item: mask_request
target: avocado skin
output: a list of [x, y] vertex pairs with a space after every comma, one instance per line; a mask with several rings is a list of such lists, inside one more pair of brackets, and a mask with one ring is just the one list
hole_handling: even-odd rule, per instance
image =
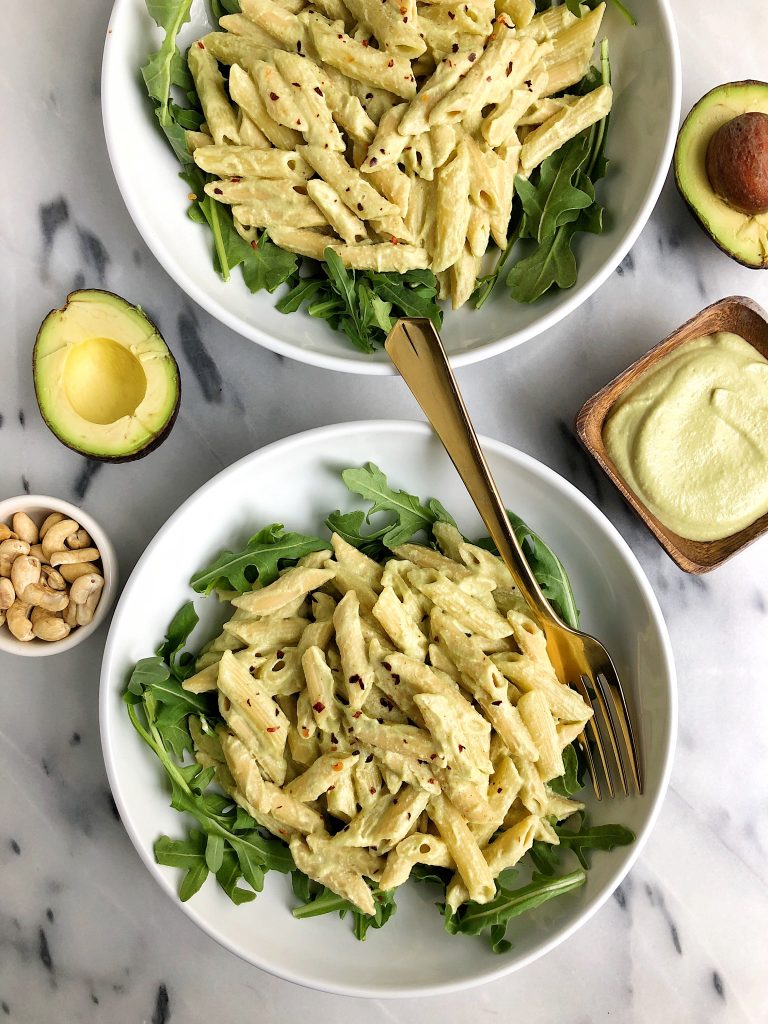
[[[676, 148], [673, 160], [675, 176], [675, 182], [678, 192], [700, 227], [711, 241], [727, 256], [744, 267], [755, 270], [768, 270], [768, 261], [760, 263], [751, 262], [742, 258], [732, 250], [712, 232], [693, 201], [686, 193], [677, 150]], [[692, 108], [683, 122], [678, 133], [678, 142], [692, 119], [696, 118], [701, 108], [712, 95], [726, 88], [757, 88], [764, 89], [768, 101], [768, 83], [759, 80], [747, 79], [724, 84], [715, 87], [702, 96]]]
[[[181, 404], [182, 390], [181, 376], [178, 364], [157, 326], [144, 310], [115, 293], [105, 289], [89, 288], [75, 290], [69, 293], [63, 306], [49, 311], [38, 330], [32, 353], [32, 371], [38, 408], [45, 423], [60, 443], [83, 457], [97, 461], [115, 464], [131, 462], [142, 458], [154, 451], [165, 441], [176, 421]], [[71, 302], [84, 292], [101, 294], [138, 311], [163, 341], [176, 374], [177, 388], [177, 395], [173, 411], [162, 428], [141, 448], [127, 455], [102, 455], [92, 452], [86, 452], [63, 439], [55, 426], [44, 413], [37, 392], [37, 349], [40, 336], [50, 316], [64, 312]]]

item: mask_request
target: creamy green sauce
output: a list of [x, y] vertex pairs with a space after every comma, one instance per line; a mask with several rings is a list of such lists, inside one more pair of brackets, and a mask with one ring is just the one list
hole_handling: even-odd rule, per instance
[[746, 340], [732, 333], [718, 333], [686, 342], [663, 359], [625, 391], [613, 407], [603, 428], [603, 439], [608, 453], [629, 487], [662, 523], [680, 536], [705, 542], [731, 536], [768, 512], [768, 361]]

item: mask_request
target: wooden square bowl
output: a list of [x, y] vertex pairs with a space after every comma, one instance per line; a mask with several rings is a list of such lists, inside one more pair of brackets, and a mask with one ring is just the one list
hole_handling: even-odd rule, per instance
[[676, 348], [688, 341], [717, 332], [730, 332], [741, 336], [768, 360], [768, 314], [750, 298], [732, 295], [706, 307], [609, 383], [583, 405], [576, 419], [576, 429], [582, 443], [670, 556], [686, 572], [700, 574], [710, 571], [768, 531], [768, 513], [733, 535], [714, 541], [694, 541], [680, 536], [662, 524], [625, 482], [606, 450], [602, 435], [605, 421], [614, 404], [625, 390]]

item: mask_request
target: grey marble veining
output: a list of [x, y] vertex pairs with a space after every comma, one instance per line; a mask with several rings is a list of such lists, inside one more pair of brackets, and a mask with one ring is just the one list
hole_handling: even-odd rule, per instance
[[[97, 687], [104, 628], [81, 647], [49, 661], [0, 660], [0, 1022], [128, 1022], [293, 1021], [456, 1022], [512, 1019], [639, 1024], [764, 1023], [768, 1018], [765, 940], [768, 907], [768, 542], [763, 542], [701, 581], [679, 572], [584, 456], [573, 437], [573, 416], [586, 397], [704, 304], [729, 293], [745, 293], [768, 306], [768, 280], [729, 261], [699, 232], [669, 181], [653, 216], [630, 255], [603, 288], [566, 322], [524, 347], [461, 372], [461, 383], [479, 430], [513, 444], [558, 470], [601, 507], [633, 547], [661, 601], [674, 644], [680, 684], [680, 733], [672, 784], [654, 833], [636, 867], [610, 901], [579, 934], [521, 973], [466, 994], [424, 1001], [368, 1003], [303, 991], [250, 967], [219, 948], [163, 897], [141, 864], [120, 823], [106, 781], [98, 737]], [[123, 578], [170, 511], [218, 470], [254, 449], [296, 431], [344, 419], [417, 416], [410, 397], [398, 381], [338, 375], [285, 360], [222, 328], [186, 298], [157, 265], [129, 220], [110, 171], [101, 129], [98, 78], [109, 0], [73, 0], [69, 4], [11, 3], [14, 28], [0, 75], [9, 152], [2, 193], [0, 284], [0, 496], [38, 490], [80, 502], [106, 525], [118, 546]], [[84, 459], [56, 444], [37, 414], [29, 366], [35, 330], [46, 312], [83, 284], [106, 287], [143, 304], [164, 331], [180, 362], [185, 390], [179, 420], [167, 443], [141, 463], [107, 467]], [[755, 0], [726, 5], [672, 0], [682, 45], [685, 112], [707, 88], [734, 78], [765, 78], [765, 3]]]

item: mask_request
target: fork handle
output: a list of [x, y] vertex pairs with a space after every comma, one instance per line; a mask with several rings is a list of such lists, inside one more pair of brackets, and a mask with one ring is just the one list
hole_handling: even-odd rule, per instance
[[508, 519], [504, 505], [487, 463], [438, 334], [432, 322], [426, 318], [405, 318], [399, 320], [388, 336], [384, 347], [443, 444], [475, 504], [501, 557], [512, 574], [524, 598], [545, 621], [554, 615], [530, 569]]

